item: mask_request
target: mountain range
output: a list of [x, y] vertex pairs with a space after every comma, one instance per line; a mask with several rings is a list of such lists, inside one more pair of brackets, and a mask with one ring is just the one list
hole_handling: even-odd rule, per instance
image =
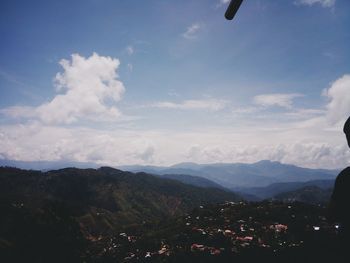
[[[15, 204], [21, 204], [32, 209], [39, 209], [47, 203], [63, 203], [74, 215], [81, 224], [87, 226], [86, 231], [93, 235], [104, 231], [114, 231], [122, 225], [134, 224], [171, 216], [181, 215], [202, 204], [229, 201], [236, 201], [241, 198], [233, 193], [214, 188], [202, 188], [188, 185], [172, 179], [161, 178], [144, 173], [131, 173], [107, 167], [102, 167], [98, 169], [87, 169], [67, 168], [45, 172], [12, 168], [0, 168], [0, 201]], [[99, 220], [101, 214], [103, 214], [103, 220]]]
[[214, 182], [228, 189], [235, 190], [238, 188], [265, 187], [269, 185], [277, 183], [298, 182], [306, 182], [316, 180], [334, 180], [339, 171], [337, 170], [316, 169], [304, 168], [293, 165], [285, 164], [264, 160], [253, 164], [237, 163], [226, 163], [206, 164], [184, 163], [178, 164], [168, 167], [146, 166], [120, 166], [119, 169], [135, 172], [143, 171], [152, 174], [162, 175], [171, 174], [183, 174], [205, 178]]
[[[0, 217], [0, 262], [13, 262], [96, 262], [96, 257], [105, 262], [102, 256], [107, 250], [112, 248], [113, 253], [109, 254], [111, 262], [117, 257], [128, 258], [130, 254], [129, 249], [139, 249], [133, 246], [135, 236], [148, 239], [150, 229], [153, 234], [171, 235], [182, 242], [188, 233], [177, 235], [185, 229], [178, 228], [171, 230], [172, 224], [176, 225], [184, 218], [189, 218], [201, 226], [207, 224], [209, 230], [214, 221], [222, 224], [231, 220], [220, 216], [224, 209], [214, 210], [214, 217], [207, 216], [210, 211], [205, 208], [207, 204], [238, 204], [242, 206], [246, 216], [255, 214], [238, 194], [228, 191], [225, 187], [203, 177], [183, 174], [162, 173], [162, 168], [156, 167], [161, 175], [154, 175], [143, 172], [126, 172], [118, 169], [107, 167], [92, 169], [67, 168], [47, 171], [25, 170], [7, 167], [0, 167], [0, 210], [3, 216]], [[261, 197], [273, 195], [271, 199], [286, 202], [306, 202], [314, 204], [326, 204], [331, 192], [329, 187], [335, 182], [331, 179], [305, 182], [276, 183], [265, 187], [254, 187], [252, 193]], [[200, 165], [187, 164], [178, 166], [173, 169], [201, 170]], [[161, 240], [152, 238], [152, 244], [138, 243], [139, 247], [159, 247]], [[203, 211], [203, 216], [193, 216], [191, 211]], [[213, 165], [212, 170], [219, 169], [227, 165]], [[273, 210], [276, 215], [281, 216], [278, 207]], [[252, 202], [252, 205], [261, 208], [261, 204]], [[116, 243], [117, 238], [122, 239], [124, 243]], [[278, 166], [283, 170], [284, 165], [271, 163]], [[186, 229], [194, 229], [186, 223]], [[159, 224], [166, 227], [158, 229]], [[266, 215], [270, 208], [262, 213]], [[275, 169], [274, 176], [279, 175]], [[271, 202], [265, 202], [269, 207]], [[279, 193], [282, 189], [286, 193]], [[250, 194], [244, 191], [245, 196]], [[204, 238], [202, 232], [200, 239]], [[84, 259], [89, 257], [90, 261]]]
[[249, 187], [238, 188], [232, 189], [238, 193], [247, 200], [255, 201], [258, 200], [262, 200], [271, 198], [282, 193], [295, 191], [301, 189], [308, 187], [317, 187], [320, 191], [332, 189], [336, 180], [332, 179], [330, 180], [313, 180], [305, 182], [296, 182], [276, 183], [263, 187], [253, 187], [249, 188]]
[[[187, 184], [204, 188], [216, 188], [236, 192], [248, 200], [260, 200], [267, 199], [284, 192], [292, 191], [309, 186], [316, 186], [322, 189], [333, 188], [335, 178], [339, 171], [337, 170], [315, 169], [304, 168], [292, 165], [285, 164], [265, 160], [255, 163], [250, 164], [238, 163], [222, 163], [208, 164], [182, 163], [167, 167], [157, 166], [143, 166], [139, 165], [127, 166], [118, 166], [119, 169], [135, 173], [142, 172], [154, 175], [160, 178], [172, 179]], [[96, 168], [99, 166], [93, 163], [73, 162], [59, 161], [61, 162], [47, 161], [31, 162], [4, 160], [0, 160], [0, 166], [8, 166], [26, 169], [32, 169], [45, 171], [67, 167], [88, 168]]]
[[0, 222], [0, 262], [87, 262], [81, 259], [82, 254], [88, 251], [87, 245], [104, 238], [119, 234], [131, 227], [145, 227], [188, 213], [197, 207], [207, 204], [242, 200], [238, 195], [218, 188], [198, 187], [186, 184], [172, 179], [162, 178], [144, 173], [131, 173], [107, 167], [103, 167], [96, 169], [84, 169], [70, 168], [48, 171], [23, 170], [18, 168], [0, 167], [0, 209], [1, 213]]
[[84, 169], [89, 168], [97, 168], [101, 166], [95, 163], [89, 162], [79, 162], [63, 160], [59, 161], [23, 161], [4, 159], [0, 159], [0, 167], [13, 167], [22, 169], [33, 170], [38, 170], [45, 171], [61, 169], [69, 167], [72, 167]]

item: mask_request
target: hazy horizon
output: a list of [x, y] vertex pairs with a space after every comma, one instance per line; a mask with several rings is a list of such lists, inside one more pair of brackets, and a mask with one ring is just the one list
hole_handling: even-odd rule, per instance
[[345, 0], [290, 0], [286, 1], [262, 0], [244, 1], [234, 21], [226, 21], [223, 16], [229, 0], [135, 1], [61, 1], [54, 3], [45, 1], [25, 2], [4, 0], [0, 5], [0, 31], [2, 35], [0, 54], [0, 159], [24, 161], [65, 161], [128, 165], [135, 164], [165, 166], [184, 162], [207, 163], [253, 163], [264, 159], [304, 167], [333, 169], [349, 166], [350, 154], [342, 129], [343, 124], [350, 113], [350, 12], [350, 2]]
[[[273, 161], [264, 159], [253, 162], [219, 162], [207, 163], [185, 162], [175, 163], [167, 165], [141, 164], [133, 164], [121, 165], [113, 163], [107, 163], [85, 162], [74, 161], [68, 160], [59, 160], [45, 161], [47, 160], [29, 161], [13, 160], [5, 159], [0, 159], [0, 166], [6, 166], [23, 169], [37, 169], [39, 170], [71, 168], [77, 168], [88, 169], [90, 168], [95, 169], [103, 167], [109, 167], [117, 169], [124, 169], [129, 167], [158, 168], [172, 168], [177, 166], [190, 165], [206, 166], [225, 165], [252, 165], [264, 162], [277, 163], [283, 165], [289, 166], [290, 165], [302, 168], [313, 169], [321, 169], [336, 171], [342, 170], [345, 167], [340, 167], [331, 169], [327, 168], [316, 168], [304, 166], [300, 166], [288, 163], [284, 163], [279, 161]], [[15, 165], [11, 166], [11, 162], [12, 164], [25, 163], [18, 166]], [[41, 168], [37, 165], [41, 165], [40, 164], [46, 166]]]

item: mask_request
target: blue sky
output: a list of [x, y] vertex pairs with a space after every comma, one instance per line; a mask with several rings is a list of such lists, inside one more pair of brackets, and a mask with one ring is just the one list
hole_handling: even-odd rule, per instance
[[87, 161], [110, 165], [133, 164], [148, 164], [167, 165], [184, 161], [205, 163], [220, 162], [251, 162], [268, 159], [310, 167], [338, 168], [347, 165], [350, 157], [340, 128], [350, 113], [350, 3], [346, 0], [245, 0], [234, 21], [226, 21], [223, 16], [229, 1], [221, 0], [200, 0], [172, 1], [168, 0], [128, 1], [96, 0], [74, 1], [5, 1], [0, 3], [0, 93], [0, 158], [20, 160], [64, 160]]

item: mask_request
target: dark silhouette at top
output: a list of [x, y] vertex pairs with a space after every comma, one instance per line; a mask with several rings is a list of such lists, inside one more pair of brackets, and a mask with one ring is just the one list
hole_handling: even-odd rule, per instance
[[350, 117], [349, 117], [344, 126], [344, 132], [346, 136], [349, 147], [350, 147]]
[[[336, 179], [334, 188], [330, 203], [329, 210], [329, 220], [334, 223], [339, 223], [340, 227], [341, 247], [346, 248], [342, 251], [347, 254], [350, 252], [346, 250], [349, 248], [350, 226], [350, 213], [349, 209], [350, 197], [350, 167], [347, 167], [338, 175]], [[346, 122], [343, 130], [346, 136], [349, 147], [350, 147], [350, 116]]]
[[244, 0], [231, 0], [231, 1], [225, 13], [225, 18], [228, 20], [232, 20], [237, 12], [240, 6], [243, 1]]

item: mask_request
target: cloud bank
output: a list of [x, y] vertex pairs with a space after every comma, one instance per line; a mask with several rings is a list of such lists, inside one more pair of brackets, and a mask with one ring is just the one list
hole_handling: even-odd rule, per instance
[[253, 100], [255, 104], [260, 105], [265, 107], [278, 106], [284, 108], [290, 109], [292, 108], [293, 100], [298, 97], [302, 97], [304, 95], [296, 93], [288, 94], [279, 94], [275, 93], [277, 94], [264, 94], [256, 96], [255, 96]]
[[311, 6], [315, 4], [319, 4], [323, 7], [334, 7], [336, 2], [336, 0], [297, 0], [295, 3], [299, 5], [306, 5]]
[[[211, 98], [175, 102], [163, 101], [152, 104], [151, 107], [160, 109], [163, 118], [167, 118], [165, 109], [186, 111], [186, 122], [191, 123], [191, 111], [202, 112], [204, 116], [208, 111], [215, 112], [215, 118], [219, 118], [218, 122], [209, 118], [213, 123], [204, 123], [199, 127], [178, 127], [178, 129], [165, 129], [160, 121], [156, 126], [138, 126], [137, 120], [132, 120], [132, 125], [124, 127], [117, 126], [115, 120], [119, 120], [123, 117], [116, 105], [121, 99], [125, 89], [117, 74], [119, 59], [101, 56], [95, 53], [87, 58], [74, 53], [70, 60], [61, 60], [62, 72], [55, 75], [56, 97], [36, 107], [22, 106], [14, 106], [0, 110], [11, 120], [0, 124], [0, 158], [26, 161], [53, 160], [67, 160], [85, 162], [93, 162], [104, 165], [146, 164], [167, 165], [187, 161], [202, 163], [227, 162], [253, 162], [266, 159], [308, 167], [336, 168], [345, 167], [350, 160], [350, 154], [341, 127], [350, 114], [350, 75], [345, 75], [334, 81], [322, 94], [326, 100], [324, 106], [319, 108], [298, 108], [294, 102], [304, 95], [296, 93], [285, 93], [261, 94], [252, 98], [252, 103], [244, 108], [233, 109], [229, 101]], [[107, 128], [95, 123], [102, 120], [111, 126]], [[138, 109], [141, 116], [150, 105]], [[280, 107], [284, 111], [272, 111], [269, 107]], [[176, 119], [171, 121], [176, 128]]]
[[182, 102], [177, 103], [165, 101], [163, 102], [159, 102], [152, 104], [152, 107], [160, 108], [164, 108], [182, 110], [201, 110], [218, 111], [223, 109], [227, 106], [228, 102], [229, 101], [217, 99], [207, 99], [205, 100], [186, 100]]
[[347, 74], [340, 78], [334, 82], [332, 84], [329, 88], [324, 91], [324, 95], [328, 98], [329, 102], [326, 107], [327, 109], [327, 119], [331, 124], [335, 124], [344, 121], [350, 114], [350, 75]]
[[187, 29], [182, 35], [184, 38], [189, 39], [195, 39], [197, 36], [198, 31], [201, 29], [201, 25], [199, 23], [195, 23], [193, 24], [187, 28]]

